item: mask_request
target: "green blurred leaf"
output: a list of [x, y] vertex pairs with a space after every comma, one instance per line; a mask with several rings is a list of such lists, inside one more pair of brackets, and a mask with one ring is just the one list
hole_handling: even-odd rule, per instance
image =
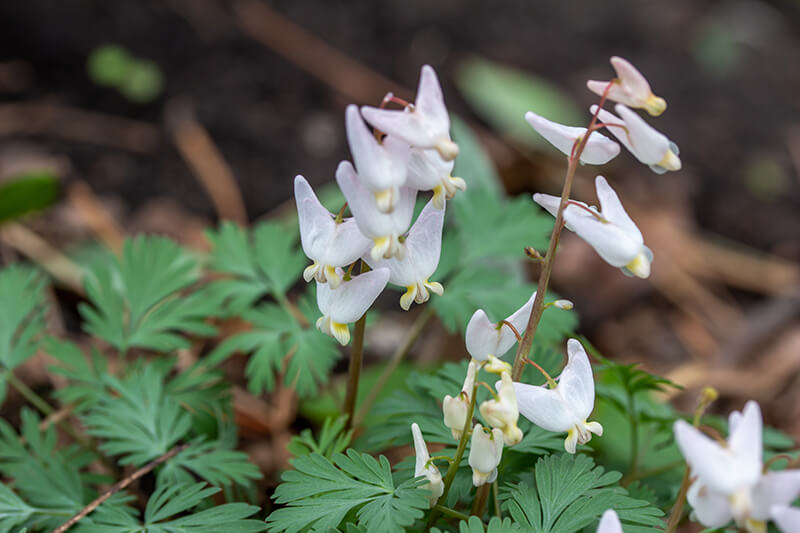
[[149, 60], [134, 60], [129, 62], [127, 71], [122, 81], [118, 86], [120, 93], [128, 99], [137, 103], [148, 103], [159, 97], [163, 90], [164, 84], [163, 74], [157, 64]]
[[51, 170], [44, 169], [23, 173], [12, 177], [0, 184], [0, 222], [17, 218], [28, 213], [42, 210], [50, 206], [57, 200], [59, 192], [59, 181], [57, 177]]
[[95, 48], [90, 54], [87, 59], [87, 69], [90, 77], [96, 84], [104, 86], [117, 87], [123, 82], [128, 72], [132, 58], [125, 48], [117, 44], [104, 44]]

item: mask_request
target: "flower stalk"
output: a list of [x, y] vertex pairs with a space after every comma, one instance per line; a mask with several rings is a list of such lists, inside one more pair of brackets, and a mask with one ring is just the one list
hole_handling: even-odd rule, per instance
[[[363, 349], [367, 311], [358, 320], [355, 324], [353, 338], [353, 344], [349, 366], [347, 387], [344, 407], [344, 411], [347, 416], [345, 427], [345, 431], [351, 429], [354, 425], [354, 416], [359, 382], [363, 359]], [[361, 261], [361, 273], [369, 272], [370, 267], [363, 261]]]

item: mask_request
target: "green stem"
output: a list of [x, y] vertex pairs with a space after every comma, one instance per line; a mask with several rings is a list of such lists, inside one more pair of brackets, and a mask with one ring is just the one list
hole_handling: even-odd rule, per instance
[[[465, 422], [453, 462], [450, 465], [444, 478], [444, 488], [439, 500], [445, 502], [451, 486], [458, 470], [469, 439], [472, 427], [472, 422], [477, 393], [477, 382], [473, 384], [470, 401]], [[425, 531], [429, 531], [437, 519], [439, 514], [435, 507], [430, 514]]]
[[625, 487], [637, 477], [639, 468], [640, 458], [639, 429], [639, 422], [635, 406], [635, 398], [632, 393], [628, 395], [628, 417], [630, 422], [631, 440], [631, 459], [628, 471], [621, 482], [621, 486]]
[[524, 368], [524, 360], [530, 351], [536, 331], [544, 310], [544, 299], [548, 287], [556, 252], [564, 222], [564, 212], [568, 202], [574, 177], [580, 157], [597, 122], [597, 115], [603, 106], [612, 83], [609, 83], [600, 100], [597, 111], [593, 116], [586, 132], [575, 147], [569, 158], [568, 166], [562, 190], [561, 198], [549, 244], [542, 266], [537, 287], [537, 291], [532, 310], [527, 326], [518, 347], [515, 357], [512, 373], [512, 381], [519, 381]]
[[355, 324], [353, 339], [353, 344], [349, 366], [348, 378], [345, 401], [344, 410], [347, 416], [345, 430], [351, 429], [354, 425], [354, 414], [363, 357], [363, 346], [365, 331], [366, 316], [366, 312]]
[[499, 494], [498, 482], [499, 481], [495, 480], [492, 485], [493, 499], [494, 500], [495, 514], [497, 518], [502, 520], [502, 512], [500, 507]]
[[402, 360], [406, 356], [433, 316], [433, 307], [429, 305], [420, 313], [405, 338], [402, 345], [398, 347], [390, 359], [387, 365], [372, 388], [355, 416], [354, 426], [359, 426], [370, 410], [377, 398], [379, 394], [383, 391], [386, 384], [394, 373]]
[[456, 518], [462, 520], [469, 520], [469, 516], [465, 514], [449, 508], [442, 505], [435, 505], [434, 509], [442, 514]]
[[683, 508], [685, 503], [690, 481], [690, 470], [688, 465], [685, 470], [677, 499], [671, 513], [664, 533], [673, 533], [676, 529], [681, 520], [683, 513]]
[[40, 412], [46, 416], [52, 415], [55, 411], [44, 399], [31, 389], [23, 382], [16, 377], [10, 369], [6, 374], [8, 382], [30, 403], [37, 408]]

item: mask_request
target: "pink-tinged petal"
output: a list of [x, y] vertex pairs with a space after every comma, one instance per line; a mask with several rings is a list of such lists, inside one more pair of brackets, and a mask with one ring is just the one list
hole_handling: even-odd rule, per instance
[[630, 233], [632, 237], [644, 243], [639, 229], [624, 209], [618, 196], [603, 176], [597, 176], [595, 182], [597, 196], [601, 206], [601, 210], [603, 217]]
[[569, 339], [567, 345], [568, 361], [559, 378], [557, 389], [565, 400], [577, 419], [584, 420], [589, 416], [592, 411], [595, 397], [593, 373], [588, 357], [581, 343], [576, 339]]
[[628, 61], [618, 56], [614, 56], [609, 60], [616, 72], [617, 76], [622, 82], [622, 84], [633, 99], [641, 101], [641, 105], [645, 103], [647, 99], [652, 93], [651, 87], [645, 77]]
[[423, 65], [421, 72], [415, 103], [417, 112], [423, 113], [427, 121], [437, 126], [434, 136], [443, 137], [449, 136], [448, 135], [450, 125], [448, 113], [444, 103], [443, 93], [434, 69], [429, 65]]
[[784, 506], [776, 506], [772, 508], [771, 513], [773, 520], [782, 533], [800, 533], [800, 509]]
[[748, 401], [743, 409], [741, 420], [735, 425], [735, 429], [729, 433], [728, 445], [731, 452], [737, 457], [737, 470], [744, 481], [748, 486], [753, 484], [760, 478], [762, 467], [762, 457], [763, 453], [762, 438], [763, 427], [760, 409], [757, 403], [753, 401]]
[[535, 202], [550, 213], [553, 217], [557, 216], [558, 209], [560, 205], [560, 197], [555, 196], [541, 193], [535, 193], [532, 197]]
[[800, 494], [800, 470], [771, 471], [762, 476], [752, 491], [752, 504], [751, 517], [757, 520], [766, 521], [770, 519], [770, 510], [774, 505], [785, 506], [791, 504]]
[[608, 509], [603, 514], [596, 533], [623, 533], [622, 526], [616, 512], [612, 509]]
[[490, 322], [486, 314], [481, 308], [475, 311], [468, 323], [465, 334], [465, 342], [468, 352], [472, 358], [478, 361], [486, 361], [489, 354], [496, 355], [494, 352], [497, 346], [499, 334], [496, 325]]
[[356, 168], [365, 185], [372, 191], [378, 191], [401, 186], [405, 183], [406, 175], [406, 164], [408, 153], [405, 143], [396, 143], [389, 141], [388, 145], [392, 149], [387, 148], [387, 143], [381, 144], [369, 130], [361, 117], [357, 106], [349, 105], [346, 110], [346, 126], [347, 138]]
[[626, 130], [623, 119], [604, 109], [597, 110], [598, 105], [592, 105], [590, 108], [590, 112], [593, 116], [597, 111], [598, 121], [603, 124], [604, 124], [607, 130], [611, 132], [624, 147], [633, 154], [635, 155], [633, 146]]
[[710, 489], [697, 479], [690, 487], [687, 493], [687, 500], [693, 509], [698, 521], [706, 527], [722, 527], [729, 523], [733, 518], [729, 502], [727, 497]]
[[653, 128], [635, 112], [621, 104], [616, 104], [615, 109], [616, 113], [622, 118], [627, 128], [630, 141], [633, 148], [633, 155], [642, 162], [649, 165], [655, 165], [661, 162], [670, 148], [670, 143], [667, 137]]
[[[582, 127], [572, 127], [556, 123], [529, 111], [524, 117], [534, 129], [556, 148], [569, 157], [577, 139], [585, 135], [587, 129]], [[593, 132], [589, 138], [580, 159], [584, 163], [598, 165], [606, 163], [618, 155], [619, 151], [619, 145], [601, 134]]]
[[342, 282], [338, 288], [334, 290], [326, 284], [317, 284], [317, 298], [318, 306], [323, 315], [330, 317], [333, 322], [344, 324], [355, 322], [365, 313], [385, 287], [390, 274], [388, 269], [378, 269], [357, 276], [346, 282]]
[[567, 227], [573, 231], [594, 248], [598, 255], [611, 265], [617, 267], [623, 267], [631, 262], [642, 250], [642, 242], [632, 239], [630, 234], [615, 224], [606, 223], [596, 218], [575, 206], [569, 206], [565, 211], [564, 217]]
[[298, 219], [301, 237], [301, 244], [305, 254], [313, 260], [319, 260], [333, 237], [336, 225], [330, 212], [322, 206], [308, 183], [303, 176], [297, 175], [294, 181], [294, 190], [298, 213]]
[[691, 468], [692, 472], [701, 482], [712, 490], [727, 495], [732, 494], [752, 481], [749, 475], [742, 476], [739, 472], [739, 466], [733, 454], [689, 424], [682, 420], [677, 420], [674, 426], [676, 441], [684, 457]]
[[555, 389], [548, 389], [544, 387], [515, 382], [514, 386], [520, 414], [536, 425], [549, 431], [558, 432], [568, 431], [583, 421], [578, 419], [559, 391], [560, 385]]
[[[511, 323], [520, 335], [523, 335], [527, 327], [532, 310], [534, 301], [536, 296], [535, 290], [526, 303], [505, 319]], [[500, 331], [500, 338], [498, 345], [496, 356], [500, 357], [506, 353], [517, 341], [516, 335], [508, 326], [503, 325]]]

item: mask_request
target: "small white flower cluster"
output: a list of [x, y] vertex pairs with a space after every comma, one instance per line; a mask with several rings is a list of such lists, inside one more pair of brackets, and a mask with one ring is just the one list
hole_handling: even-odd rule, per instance
[[[305, 281], [316, 280], [318, 306], [323, 316], [318, 319], [316, 327], [345, 345], [350, 341], [349, 324], [356, 321], [365, 313], [389, 282], [407, 289], [400, 299], [400, 306], [407, 311], [413, 302], [420, 304], [428, 301], [431, 292], [441, 295], [444, 289], [440, 283], [429, 281], [439, 262], [446, 200], [465, 188], [464, 180], [451, 176], [458, 147], [450, 138], [450, 123], [439, 82], [433, 69], [426, 65], [422, 69], [415, 103], [396, 110], [350, 105], [346, 110], [347, 136], [355, 165], [343, 160], [336, 170], [336, 180], [346, 199], [352, 218], [335, 216], [323, 207], [303, 176], [296, 176], [294, 186], [303, 251], [314, 262], [303, 271]], [[433, 196], [410, 229], [417, 192], [433, 191]], [[361, 258], [373, 270], [352, 276], [352, 267]], [[364, 118], [376, 129], [372, 133], [365, 123]]]
[[[584, 164], [602, 165], [616, 157], [620, 151], [619, 144], [594, 130], [598, 127], [604, 127], [641, 162], [649, 166], [655, 172], [660, 173], [681, 168], [677, 145], [644, 121], [631, 107], [644, 109], [653, 116], [661, 114], [666, 108], [666, 102], [653, 94], [649, 84], [642, 74], [626, 60], [619, 57], [612, 57], [611, 62], [618, 76], [610, 81], [590, 81], [586, 83], [590, 90], [606, 99], [618, 102], [615, 107], [616, 115], [595, 105], [590, 108], [593, 118], [590, 132], [579, 159]], [[570, 200], [563, 213], [566, 227], [590, 244], [606, 262], [623, 270], [625, 274], [645, 278], [649, 276], [653, 254], [644, 244], [641, 232], [628, 215], [615, 192], [601, 175], [596, 180], [596, 188], [601, 210], [583, 203]], [[529, 111], [525, 117], [534, 129], [567, 156], [572, 156], [589, 129], [566, 126], [552, 122]], [[537, 193], [532, 198], [555, 217], [562, 201], [559, 197]]]
[[723, 527], [733, 519], [739, 527], [751, 533], [763, 533], [767, 531], [767, 522], [772, 519], [784, 533], [800, 533], [800, 509], [788, 507], [800, 494], [800, 470], [767, 471], [762, 461], [762, 416], [757, 402], [749, 401], [741, 412], [735, 411], [729, 416], [729, 436], [727, 441], [713, 440], [691, 425], [682, 420], [676, 422], [674, 428], [677, 443], [689, 466], [694, 480], [687, 493], [687, 499], [693, 509], [697, 520], [705, 526], [711, 528]]

